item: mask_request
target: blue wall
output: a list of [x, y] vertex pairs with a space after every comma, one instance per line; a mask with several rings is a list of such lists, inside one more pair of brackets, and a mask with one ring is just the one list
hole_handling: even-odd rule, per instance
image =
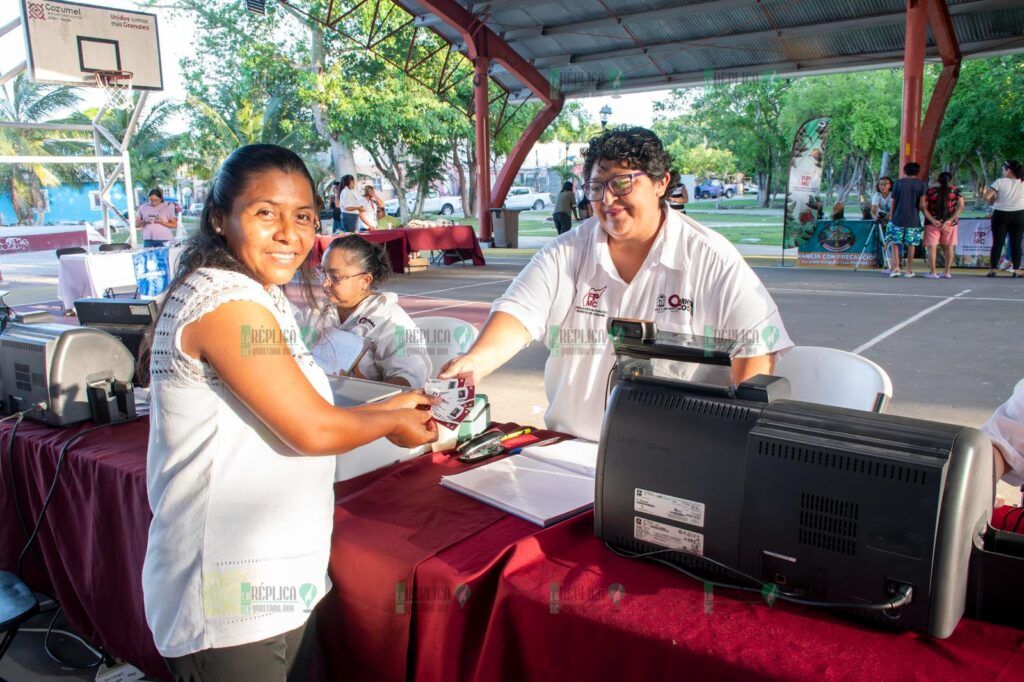
[[[48, 194], [50, 209], [44, 216], [44, 223], [51, 224], [68, 222], [77, 223], [84, 221], [91, 222], [102, 218], [102, 211], [91, 209], [89, 191], [98, 191], [99, 187], [97, 183], [86, 183], [81, 185], [65, 185], [43, 188]], [[5, 224], [13, 224], [17, 221], [8, 188], [0, 194], [0, 212]], [[126, 202], [122, 184], [118, 183], [114, 185], [109, 194], [111, 202], [122, 211], [126, 210]]]

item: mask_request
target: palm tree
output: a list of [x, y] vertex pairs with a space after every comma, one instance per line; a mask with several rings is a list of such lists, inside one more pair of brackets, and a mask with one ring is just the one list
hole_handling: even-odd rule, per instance
[[225, 102], [225, 106], [216, 108], [192, 96], [187, 101], [192, 120], [191, 130], [196, 135], [191, 145], [196, 157], [191, 161], [214, 170], [235, 148], [248, 144], [261, 143], [275, 144], [291, 148], [301, 147], [302, 140], [299, 128], [293, 127], [284, 96], [273, 95], [261, 102], [249, 97], [249, 93], [236, 93]]
[[[128, 147], [133, 182], [148, 188], [173, 184], [177, 169], [176, 154], [184, 138], [184, 134], [168, 134], [164, 129], [170, 119], [178, 112], [180, 106], [166, 100], [148, 107], [140, 117]], [[141, 95], [133, 93], [131, 107], [107, 110], [99, 123], [118, 140], [123, 140], [133, 112]], [[90, 123], [98, 112], [95, 108], [76, 115], [80, 122]]]
[[[71, 87], [39, 84], [33, 81], [25, 74], [20, 74], [11, 83], [0, 88], [0, 118], [6, 121], [24, 123], [58, 123], [64, 121], [53, 118], [58, 113], [75, 107], [81, 99]], [[49, 166], [41, 164], [3, 164], [7, 167], [0, 170], [2, 181], [9, 189], [13, 206], [19, 222], [27, 223], [32, 220], [32, 213], [42, 208], [41, 187], [55, 185], [81, 178], [81, 169], [73, 166]], [[81, 148], [81, 143], [57, 132], [14, 128], [0, 128], [0, 156], [38, 156], [52, 154], [66, 154], [69, 150]]]

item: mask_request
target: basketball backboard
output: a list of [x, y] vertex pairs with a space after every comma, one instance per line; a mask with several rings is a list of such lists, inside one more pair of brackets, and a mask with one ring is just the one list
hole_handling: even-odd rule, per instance
[[44, 83], [56, 83], [83, 86], [96, 85], [95, 74], [99, 71], [127, 71], [132, 73], [132, 88], [139, 90], [163, 90], [157, 19], [155, 14], [103, 7], [59, 0], [21, 0], [23, 25], [25, 29], [29, 74], [33, 81]]

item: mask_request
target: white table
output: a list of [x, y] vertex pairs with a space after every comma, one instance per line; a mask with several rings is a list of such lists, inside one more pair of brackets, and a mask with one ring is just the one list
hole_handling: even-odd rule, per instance
[[[59, 258], [58, 269], [58, 297], [66, 310], [72, 309], [75, 300], [82, 298], [101, 298], [106, 290], [112, 287], [137, 286], [137, 281], [134, 266], [133, 251], [116, 251], [82, 254], [69, 254]], [[171, 272], [175, 270], [182, 247], [171, 247], [169, 257]]]

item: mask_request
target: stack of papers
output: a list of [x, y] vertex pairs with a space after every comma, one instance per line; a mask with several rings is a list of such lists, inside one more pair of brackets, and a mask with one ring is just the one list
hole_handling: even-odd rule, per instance
[[575, 515], [592, 507], [594, 502], [597, 443], [578, 440], [571, 440], [547, 446], [525, 448], [522, 453], [455, 475], [442, 477], [440, 485], [461, 493], [543, 527]]

